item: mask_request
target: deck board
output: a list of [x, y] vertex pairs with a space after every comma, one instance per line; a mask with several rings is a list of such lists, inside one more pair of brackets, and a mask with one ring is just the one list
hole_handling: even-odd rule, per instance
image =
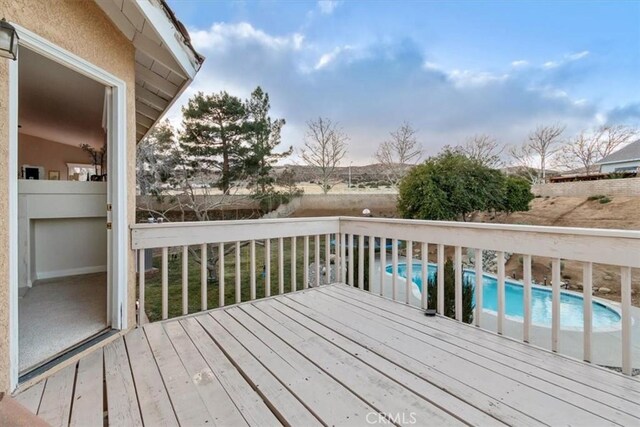
[[426, 318], [420, 310], [344, 285], [329, 285], [147, 325], [138, 328], [87, 355], [16, 396], [21, 403], [54, 426], [83, 425], [103, 425], [105, 414], [109, 425], [174, 426], [178, 425], [261, 426], [371, 425], [371, 420], [388, 424], [405, 424], [414, 419], [416, 425], [470, 425], [487, 426], [510, 425], [640, 425], [640, 381], [439, 317]]
[[[501, 346], [498, 352], [495, 348], [471, 345], [464, 340], [442, 332], [440, 328], [434, 328], [422, 313], [412, 310], [416, 316], [411, 320], [391, 312], [380, 313], [379, 309], [375, 312], [396, 325], [395, 329], [402, 333], [408, 334], [432, 345], [436, 342], [441, 348], [445, 348], [449, 351], [466, 354], [467, 359], [472, 358], [486, 366], [491, 366], [503, 375], [526, 382], [529, 386], [535, 386], [557, 398], [565, 397], [570, 401], [580, 400], [576, 403], [602, 415], [614, 408], [630, 415], [640, 414], [640, 400], [631, 401], [614, 396], [600, 389], [601, 383], [590, 385], [580, 383], [551, 371], [536, 369], [527, 363], [504, 354]], [[341, 293], [326, 289], [327, 294], [335, 296], [346, 304], [356, 305], [361, 308], [372, 310], [360, 302], [342, 298]]]
[[104, 412], [103, 408], [104, 404], [103, 395], [103, 353], [102, 349], [98, 349], [79, 361], [78, 366], [75, 389], [73, 396], [73, 404], [70, 421], [70, 426], [74, 427], [97, 426], [103, 423]]
[[[509, 390], [508, 384], [512, 387], [507, 399], [522, 400], [527, 393], [532, 404], [554, 405], [546, 407], [555, 407], [554, 413], [562, 413], [571, 409], [566, 406], [571, 405], [584, 411], [612, 422], [621, 422], [625, 425], [631, 424], [638, 419], [631, 414], [638, 414], [640, 407], [629, 402], [620, 406], [611, 399], [611, 405], [624, 407], [624, 412], [601, 402], [592, 395], [597, 391], [560, 377], [547, 373], [548, 381], [537, 378], [538, 371], [532, 375], [513, 368], [518, 362], [506, 359], [501, 363], [497, 362], [495, 357], [483, 355], [449, 343], [445, 334], [435, 333], [436, 336], [429, 335], [426, 328], [407, 327], [403, 318], [399, 322], [392, 318], [380, 315], [379, 311], [360, 307], [353, 301], [348, 302], [339, 299], [323, 300], [326, 304], [335, 304], [334, 310], [350, 308], [350, 314], [361, 315], [370, 320], [370, 324], [377, 324], [377, 327], [387, 327], [397, 335], [403, 336], [404, 340], [412, 339], [428, 348], [448, 353], [459, 363], [474, 364], [476, 373], [486, 370], [503, 381], [493, 381]], [[592, 415], [583, 414], [586, 422]], [[564, 388], [556, 384], [563, 381]], [[580, 420], [581, 411], [575, 414]], [[550, 419], [553, 424], [558, 420]], [[331, 290], [324, 290], [322, 294]], [[527, 404], [520, 403], [521, 407]]]

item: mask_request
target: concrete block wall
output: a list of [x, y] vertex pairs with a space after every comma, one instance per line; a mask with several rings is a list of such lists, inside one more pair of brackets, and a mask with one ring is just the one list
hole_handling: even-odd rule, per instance
[[640, 196], [640, 178], [626, 178], [622, 179], [607, 179], [592, 181], [584, 181], [557, 183], [536, 184], [532, 186], [532, 191], [534, 195], [544, 197], [587, 197], [595, 195], [620, 196], [631, 197]]

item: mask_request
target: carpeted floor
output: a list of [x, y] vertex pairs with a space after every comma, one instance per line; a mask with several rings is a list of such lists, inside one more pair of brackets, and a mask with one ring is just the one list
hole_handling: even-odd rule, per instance
[[19, 299], [19, 359], [21, 372], [35, 366], [57, 354], [107, 328], [107, 290], [105, 273], [92, 274], [39, 281]]

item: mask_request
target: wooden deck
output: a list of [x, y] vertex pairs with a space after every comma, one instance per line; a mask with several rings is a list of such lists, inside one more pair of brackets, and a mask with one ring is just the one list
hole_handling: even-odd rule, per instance
[[427, 317], [419, 310], [342, 285], [331, 285], [144, 326], [105, 346], [18, 395], [20, 401], [53, 426], [148, 425], [300, 426], [393, 424], [398, 425], [640, 425], [640, 381], [575, 361], [440, 317]]

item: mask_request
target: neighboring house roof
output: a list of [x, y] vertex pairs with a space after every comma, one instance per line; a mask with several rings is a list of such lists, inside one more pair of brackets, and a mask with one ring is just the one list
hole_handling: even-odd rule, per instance
[[640, 160], [640, 140], [637, 140], [614, 152], [595, 163], [598, 164], [604, 164], [624, 162], [627, 161]]
[[205, 59], [193, 48], [188, 32], [164, 0], [95, 0], [98, 5], [136, 48], [135, 57], [136, 77], [135, 93], [136, 99], [136, 140], [142, 139], [169, 108], [192, 81]]

